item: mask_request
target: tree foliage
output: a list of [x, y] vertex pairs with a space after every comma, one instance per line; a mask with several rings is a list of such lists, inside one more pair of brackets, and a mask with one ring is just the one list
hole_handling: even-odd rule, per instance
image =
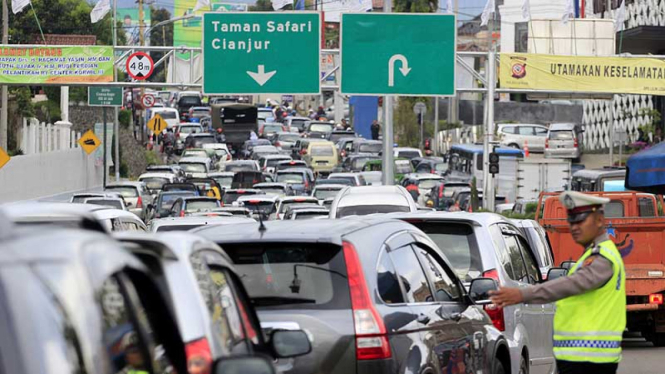
[[[150, 45], [155, 46], [173, 46], [174, 26], [173, 22], [153, 29], [150, 34]], [[167, 10], [163, 8], [157, 9], [151, 7], [151, 28], [160, 22], [171, 19], [171, 13]], [[163, 63], [156, 67], [150, 79], [152, 81], [162, 82], [166, 80], [165, 71], [165, 64]], [[158, 61], [164, 56], [165, 52], [150, 52], [151, 56], [156, 63]]]
[[[112, 45], [112, 18], [109, 14], [96, 24], [91, 24], [90, 15], [93, 6], [86, 1], [76, 0], [31, 0], [35, 13], [45, 34], [82, 35], [96, 35], [98, 45]], [[35, 41], [34, 38], [40, 34], [39, 28], [35, 20], [35, 15], [30, 7], [26, 7], [18, 14], [9, 13], [9, 32], [11, 44], [29, 44]], [[124, 33], [118, 33], [119, 44], [124, 44]]]
[[255, 5], [249, 7], [250, 12], [251, 11], [273, 11], [272, 2], [269, 0], [257, 0], [255, 4]]

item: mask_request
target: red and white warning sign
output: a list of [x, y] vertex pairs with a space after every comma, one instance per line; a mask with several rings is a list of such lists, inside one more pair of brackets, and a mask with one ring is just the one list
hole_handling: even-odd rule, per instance
[[144, 80], [148, 78], [153, 72], [154, 68], [154, 62], [148, 54], [144, 52], [135, 52], [128, 57], [126, 63], [126, 70], [130, 77], [136, 80]]
[[151, 108], [155, 103], [155, 97], [151, 94], [144, 94], [141, 98], [141, 102], [143, 107], [146, 108]]

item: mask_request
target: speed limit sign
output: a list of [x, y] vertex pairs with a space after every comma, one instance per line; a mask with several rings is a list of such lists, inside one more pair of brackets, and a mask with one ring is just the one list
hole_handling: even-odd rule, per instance
[[144, 94], [141, 98], [141, 104], [142, 104], [144, 108], [151, 108], [155, 103], [155, 98], [153, 95], [149, 94]]
[[135, 52], [128, 57], [126, 63], [126, 70], [130, 77], [136, 80], [144, 80], [148, 78], [153, 72], [154, 68], [154, 63], [151, 57], [147, 53], [143, 52]]

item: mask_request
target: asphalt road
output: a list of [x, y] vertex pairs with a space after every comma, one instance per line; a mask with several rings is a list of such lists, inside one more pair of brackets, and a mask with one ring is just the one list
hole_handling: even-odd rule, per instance
[[623, 346], [623, 358], [619, 366], [618, 374], [659, 374], [663, 372], [663, 357], [665, 354], [665, 347], [661, 348], [654, 347], [651, 343], [646, 341], [638, 334], [630, 334], [624, 339]]

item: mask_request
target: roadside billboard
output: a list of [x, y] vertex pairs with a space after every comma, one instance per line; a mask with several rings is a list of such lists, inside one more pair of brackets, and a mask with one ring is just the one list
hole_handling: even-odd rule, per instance
[[52, 84], [88, 83], [97, 82], [113, 82], [113, 48], [109, 46], [82, 46], [26, 47], [18, 45], [0, 45], [0, 83], [29, 85]]
[[[126, 39], [126, 45], [131, 46], [139, 45], [139, 10], [137, 6], [133, 8], [117, 8], [117, 21], [122, 22], [121, 31], [125, 33]], [[151, 14], [149, 6], [144, 6], [144, 10], [143, 14], [144, 20], [144, 32], [151, 26]], [[146, 37], [143, 45], [150, 46], [150, 38]]]
[[500, 88], [547, 90], [557, 90], [571, 92], [594, 92], [603, 93], [656, 95], [665, 96], [665, 60], [650, 58], [576, 56], [545, 55], [539, 54], [521, 54], [501, 53], [500, 58]]

